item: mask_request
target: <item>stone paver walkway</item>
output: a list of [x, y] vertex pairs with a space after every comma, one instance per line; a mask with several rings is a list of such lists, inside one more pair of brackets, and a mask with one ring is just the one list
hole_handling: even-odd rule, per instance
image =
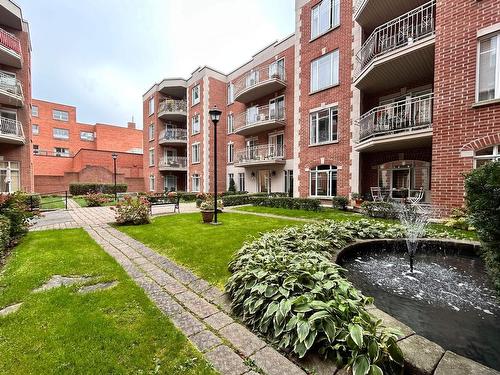
[[269, 375], [306, 375], [303, 370], [267, 344], [245, 327], [232, 319], [228, 314], [230, 310], [230, 303], [227, 297], [222, 291], [196, 276], [190, 271], [176, 264], [167, 258], [158, 254], [140, 242], [108, 225], [92, 225], [83, 227], [107, 253], [114, 257], [136, 283], [144, 289], [150, 298], [195, 345], [221, 374], [233, 375], [252, 374], [253, 369]]

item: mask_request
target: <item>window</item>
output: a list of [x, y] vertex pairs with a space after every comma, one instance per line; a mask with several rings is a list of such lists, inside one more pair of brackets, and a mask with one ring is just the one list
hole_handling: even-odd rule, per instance
[[227, 186], [229, 187], [231, 186], [231, 182], [232, 180], [234, 184], [235, 181], [234, 180], [234, 173], [228, 173], [228, 181]]
[[191, 159], [193, 164], [195, 163], [199, 163], [200, 161], [200, 144], [198, 143], [194, 143], [193, 145], [192, 143], [192, 148]]
[[39, 116], [39, 110], [38, 106], [34, 105], [32, 105], [32, 116], [37, 117]]
[[284, 96], [280, 96], [269, 101], [269, 117], [270, 119], [283, 120], [285, 116], [285, 100]]
[[246, 191], [245, 184], [245, 173], [240, 173], [238, 174], [239, 186], [239, 191], [242, 192]]
[[227, 162], [229, 163], [233, 163], [234, 161], [234, 145], [233, 143], [229, 143], [227, 146]]
[[310, 196], [315, 197], [325, 197], [329, 198], [337, 195], [337, 167], [329, 165], [322, 165], [311, 169], [310, 174]]
[[154, 114], [154, 98], [150, 98], [152, 99], [149, 99], [148, 106], [148, 115], [150, 116]]
[[55, 146], [54, 151], [55, 156], [65, 157], [69, 157], [70, 156], [69, 149], [67, 148], [60, 147], [56, 147]]
[[149, 164], [150, 166], [154, 166], [155, 164], [155, 157], [154, 148], [150, 148], [152, 149], [149, 149]]
[[164, 190], [167, 191], [177, 191], [177, 176], [173, 175], [166, 175], [164, 179]]
[[234, 87], [233, 83], [229, 83], [227, 87], [227, 104], [232, 104], [234, 101]]
[[277, 78], [283, 80], [285, 79], [285, 73], [284, 58], [282, 58], [269, 65], [269, 77], [272, 78]]
[[500, 145], [496, 145], [475, 152], [475, 168], [477, 168], [489, 162], [496, 161], [500, 161]]
[[68, 129], [54, 128], [53, 129], [53, 137], [57, 139], [69, 139], [69, 131]]
[[234, 115], [232, 113], [227, 116], [227, 134], [235, 133], [234, 132]]
[[192, 178], [192, 191], [195, 192], [200, 192], [200, 176], [197, 174], [193, 174], [191, 178]]
[[80, 134], [80, 139], [86, 141], [94, 141], [94, 134], [93, 132], [81, 131]]
[[284, 179], [285, 177], [284, 186], [284, 192], [289, 194], [290, 197], [293, 197], [293, 170], [285, 170], [284, 173]]
[[283, 158], [284, 156], [284, 134], [282, 133], [276, 133], [278, 134], [273, 134], [269, 135], [269, 145], [268, 156], [274, 158]]
[[40, 152], [39, 145], [33, 145], [33, 154], [38, 155]]
[[155, 191], [155, 177], [152, 173], [149, 178], [149, 190], [151, 191]]
[[53, 118], [54, 120], [67, 121], [69, 120], [69, 117], [68, 112], [59, 110], [53, 110]]
[[198, 114], [192, 117], [192, 135], [200, 133], [200, 115]]
[[323, 0], [311, 10], [311, 39], [312, 39], [339, 25], [340, 23], [340, 0]]
[[192, 100], [192, 105], [198, 104], [200, 101], [200, 85], [198, 84], [192, 88], [192, 95], [191, 102]]
[[315, 60], [311, 64], [311, 92], [315, 92], [338, 84], [339, 82], [339, 52], [340, 51], [336, 50]]
[[154, 124], [150, 124], [148, 129], [149, 141], [155, 140], [154, 139]]
[[312, 113], [310, 117], [310, 144], [312, 145], [336, 141], [338, 138], [337, 128], [338, 114], [337, 107], [332, 107], [327, 109]]
[[500, 98], [500, 34], [484, 39], [480, 40], [479, 45], [478, 68], [477, 101], [482, 101]]
[[11, 161], [0, 161], [0, 193], [9, 193], [14, 192], [20, 190], [20, 163]]
[[40, 129], [38, 124], [32, 124], [32, 131], [33, 135], [39, 135], [39, 133]]

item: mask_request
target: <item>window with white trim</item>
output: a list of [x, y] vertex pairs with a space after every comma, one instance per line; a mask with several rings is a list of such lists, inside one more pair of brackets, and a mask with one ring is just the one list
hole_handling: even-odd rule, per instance
[[228, 188], [231, 186], [231, 182], [232, 180], [235, 184], [234, 177], [234, 173], [228, 173], [228, 180], [227, 184]]
[[234, 161], [234, 143], [230, 142], [232, 143], [228, 143], [227, 148], [227, 162], [229, 163], [233, 163]]
[[192, 164], [199, 163], [200, 163], [200, 143], [195, 143], [190, 147], [192, 147], [191, 152], [191, 160]]
[[198, 174], [193, 174], [191, 178], [192, 186], [192, 192], [200, 192], [200, 181], [201, 183], [200, 175]]
[[477, 94], [477, 100], [478, 102], [500, 98], [500, 34], [496, 34], [496, 35], [481, 39], [479, 42], [478, 51], [478, 63]]
[[311, 9], [311, 39], [316, 37], [339, 25], [340, 23], [340, 0], [323, 0], [317, 5]]
[[149, 190], [151, 191], [155, 191], [155, 178], [154, 174], [151, 174], [149, 177]]
[[337, 167], [330, 165], [320, 165], [310, 170], [310, 197], [322, 197], [329, 198], [337, 195]]
[[338, 138], [338, 112], [337, 107], [331, 107], [326, 109], [311, 113], [310, 118], [310, 144], [314, 145], [336, 141]]
[[35, 135], [39, 135], [40, 132], [40, 128], [38, 124], [32, 124], [32, 134]]
[[477, 168], [487, 163], [495, 161], [499, 162], [500, 160], [500, 145], [495, 145], [475, 152], [474, 158], [475, 160], [475, 168]]
[[0, 161], [0, 193], [11, 193], [20, 190], [20, 163], [12, 161]]
[[311, 73], [310, 75], [311, 85], [310, 89], [312, 94], [313, 93], [338, 84], [339, 82], [339, 51], [338, 49], [316, 59], [311, 62]]
[[232, 104], [234, 101], [234, 87], [233, 83], [229, 83], [227, 86], [227, 104]]
[[150, 148], [152, 149], [149, 149], [149, 166], [154, 166], [155, 164], [155, 155], [154, 148]]
[[80, 139], [86, 141], [94, 141], [94, 134], [93, 132], [81, 131], [80, 134]]
[[69, 157], [70, 155], [69, 149], [68, 148], [58, 147], [54, 147], [54, 155], [56, 156], [65, 157]]
[[67, 121], [69, 120], [69, 116], [68, 112], [59, 110], [54, 110], [52, 111], [53, 115], [53, 118], [54, 120]]
[[227, 115], [227, 134], [231, 134], [234, 133], [234, 115], [231, 113]]
[[201, 115], [197, 114], [196, 115], [192, 117], [192, 127], [191, 125], [192, 131], [192, 135], [194, 135], [200, 133], [200, 116]]
[[192, 89], [191, 104], [194, 105], [199, 103], [200, 101], [200, 86], [199, 84], [195, 86]]
[[39, 107], [35, 105], [32, 105], [32, 116], [37, 117], [39, 116]]
[[69, 139], [69, 131], [68, 129], [54, 128], [53, 129], [53, 138], [58, 139], [65, 139], [65, 140]]
[[239, 186], [239, 191], [242, 192], [246, 191], [245, 180], [245, 173], [240, 173], [238, 174]]
[[148, 106], [148, 115], [150, 116], [154, 114], [154, 98], [150, 98], [152, 99], [149, 99]]
[[149, 140], [150, 141], [154, 140], [154, 124], [150, 124], [148, 128], [148, 132]]

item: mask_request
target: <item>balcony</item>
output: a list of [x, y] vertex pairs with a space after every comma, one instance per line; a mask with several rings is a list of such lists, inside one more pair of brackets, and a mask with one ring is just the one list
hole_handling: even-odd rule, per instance
[[242, 167], [276, 165], [285, 164], [284, 151], [284, 145], [269, 144], [267, 145], [263, 145], [248, 147], [242, 150], [236, 152], [235, 166]]
[[161, 131], [159, 137], [159, 144], [170, 144], [168, 145], [177, 144], [187, 144], [187, 130], [180, 128], [168, 128]]
[[234, 120], [234, 132], [239, 135], [249, 135], [271, 130], [281, 127], [285, 125], [285, 109], [283, 104], [272, 104], [270, 105], [249, 108], [247, 111], [236, 116]]
[[366, 31], [370, 31], [374, 29], [378, 26], [407, 12], [424, 4], [427, 0], [353, 0], [353, 10], [354, 18]]
[[21, 144], [25, 144], [25, 138], [21, 122], [11, 119], [3, 117], [0, 117], [0, 143]]
[[22, 68], [21, 45], [20, 40], [15, 36], [0, 28], [0, 64], [11, 66], [17, 68]]
[[412, 82], [432, 77], [434, 69], [435, 14], [435, 0], [433, 0], [417, 8], [376, 28], [370, 36], [364, 43], [356, 55], [356, 64], [354, 76], [355, 87], [368, 92], [382, 91], [401, 85], [411, 77]]
[[18, 107], [22, 107], [24, 103], [24, 99], [23, 95], [21, 82], [13, 76], [0, 72], [0, 104], [10, 105]]
[[186, 121], [187, 111], [187, 104], [185, 100], [167, 99], [159, 103], [158, 116], [159, 118], [165, 120], [184, 122]]
[[432, 139], [433, 92], [389, 104], [376, 107], [372, 109], [359, 118], [355, 123], [359, 128], [359, 136], [355, 146], [355, 150], [368, 152], [421, 147], [430, 146]]
[[242, 77], [233, 82], [234, 86], [234, 100], [243, 103], [249, 103], [286, 87], [285, 74], [285, 67], [276, 63], [262, 66], [252, 70]]
[[69, 158], [74, 156], [74, 154], [73, 153], [68, 151], [64, 152], [62, 152], [47, 150], [34, 149], [33, 152], [34, 155], [39, 156], [43, 156], [60, 157], [64, 157]]
[[187, 157], [171, 156], [167, 157], [164, 157], [160, 159], [159, 166], [159, 170], [162, 171], [187, 171]]

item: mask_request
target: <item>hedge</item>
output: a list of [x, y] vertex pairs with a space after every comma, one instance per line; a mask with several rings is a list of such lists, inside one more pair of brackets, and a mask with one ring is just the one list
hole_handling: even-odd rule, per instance
[[364, 214], [371, 217], [376, 218], [381, 218], [392, 219], [397, 218], [397, 213], [393, 206], [390, 202], [370, 201], [366, 201], [360, 204]]
[[313, 211], [317, 211], [321, 210], [321, 201], [318, 199], [301, 198], [279, 197], [250, 197], [250, 203], [255, 206], [259, 206], [279, 208], [303, 210]]
[[[74, 183], [69, 185], [69, 190], [71, 195], [75, 196], [80, 195], [85, 195], [88, 193], [96, 193], [113, 194], [115, 193], [114, 188], [114, 184], [92, 183]], [[123, 193], [127, 192], [127, 184], [117, 184], [116, 187], [117, 193]]]
[[6, 250], [10, 243], [10, 239], [11, 239], [10, 235], [11, 227], [9, 218], [5, 216], [0, 214], [0, 255]]
[[251, 200], [254, 198], [276, 198], [287, 197], [287, 193], [271, 193], [270, 195], [267, 193], [254, 193], [250, 194], [239, 192], [233, 194], [226, 194], [228, 193], [222, 195], [222, 200], [225, 207], [250, 204], [254, 203]]

